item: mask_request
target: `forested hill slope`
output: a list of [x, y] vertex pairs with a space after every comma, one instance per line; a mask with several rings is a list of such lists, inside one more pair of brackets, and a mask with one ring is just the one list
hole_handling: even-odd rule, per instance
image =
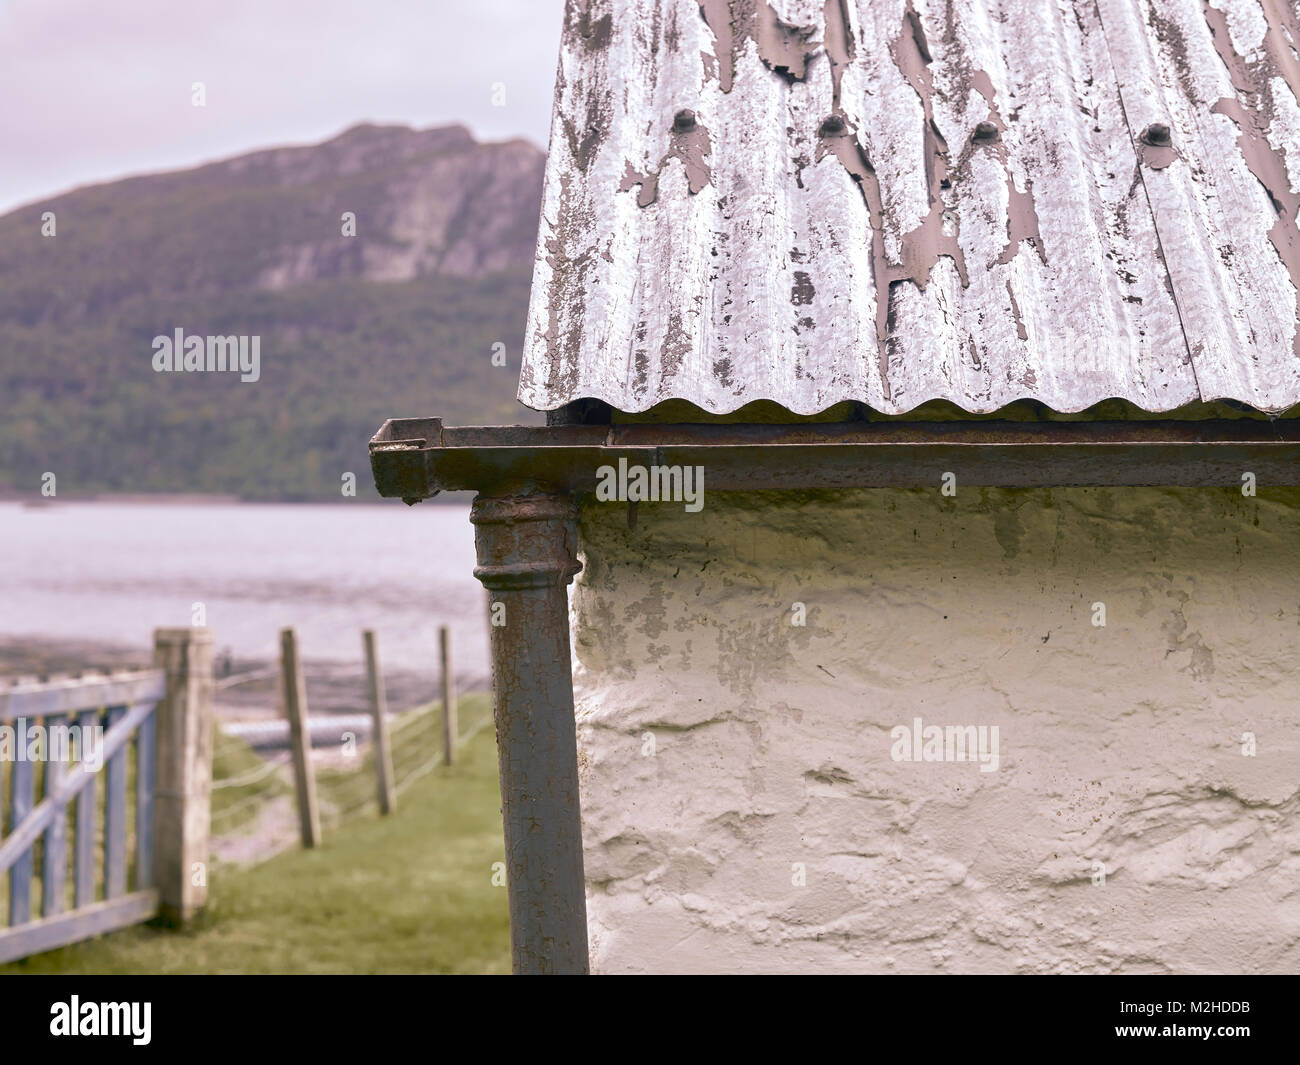
[[[461, 126], [428, 130], [362, 125], [318, 146], [271, 149], [179, 172], [136, 177], [77, 190], [0, 216], [0, 491], [37, 492], [44, 472], [55, 472], [60, 497], [92, 492], [210, 492], [257, 498], [338, 499], [342, 474], [356, 473], [359, 496], [372, 496], [365, 443], [386, 416], [438, 415], [459, 423], [540, 421], [514, 400], [538, 220], [544, 153], [528, 142], [479, 143]], [[257, 338], [257, 372], [158, 372], [162, 337], [173, 339], [246, 336], [246, 362]]]

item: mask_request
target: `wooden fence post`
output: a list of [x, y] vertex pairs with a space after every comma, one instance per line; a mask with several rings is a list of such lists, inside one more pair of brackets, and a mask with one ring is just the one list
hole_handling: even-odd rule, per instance
[[394, 809], [396, 800], [394, 789], [390, 740], [386, 718], [386, 697], [376, 651], [375, 633], [371, 630], [363, 630], [363, 640], [367, 671], [369, 699], [373, 723], [373, 748], [377, 779], [379, 812], [386, 816]]
[[307, 703], [304, 680], [294, 628], [284, 628], [280, 632], [281, 650], [280, 670], [282, 702], [289, 725], [302, 844], [306, 848], [313, 848], [320, 843], [320, 827], [311, 754], [311, 742], [307, 724]]
[[[177, 927], [191, 920], [207, 902], [213, 726], [212, 710], [214, 687], [211, 632], [206, 627], [156, 629], [154, 636], [154, 665], [165, 672], [167, 692], [155, 711], [155, 757], [156, 787], [154, 809], [153, 879], [159, 893], [159, 918]], [[78, 867], [79, 896], [89, 871]], [[84, 804], [78, 797], [79, 816]]]
[[444, 764], [449, 765], [454, 763], [457, 732], [457, 722], [456, 699], [451, 663], [450, 642], [450, 633], [448, 627], [443, 626], [439, 628], [441, 668], [443, 715]]

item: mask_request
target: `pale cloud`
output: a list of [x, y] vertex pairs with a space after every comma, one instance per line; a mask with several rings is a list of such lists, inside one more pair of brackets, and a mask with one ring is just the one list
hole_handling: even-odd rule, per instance
[[[524, 136], [545, 147], [564, 0], [52, 0], [0, 0], [0, 212], [79, 185], [141, 172], [184, 167], [264, 147], [323, 140], [360, 121], [397, 122], [422, 127], [460, 121], [485, 140]], [[207, 107], [191, 106], [191, 85], [205, 82]], [[493, 106], [493, 86], [504, 83], [505, 107]]]

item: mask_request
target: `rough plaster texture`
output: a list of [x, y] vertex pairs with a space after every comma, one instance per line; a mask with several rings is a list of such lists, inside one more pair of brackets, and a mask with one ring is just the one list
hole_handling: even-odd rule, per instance
[[[952, 500], [935, 488], [817, 495], [708, 495], [702, 513], [686, 514], [680, 504], [642, 504], [633, 531], [624, 505], [586, 502], [581, 523], [585, 566], [572, 597], [588, 906], [594, 971], [1177, 972], [1297, 972], [1300, 955], [1300, 493], [1145, 489], [959, 490]], [[1000, 726], [1000, 768], [986, 774], [974, 763], [894, 762], [890, 730], [919, 716], [927, 723]], [[794, 602], [806, 604], [806, 627], [792, 625]], [[1256, 756], [1242, 755], [1244, 732], [1256, 734]], [[1093, 626], [1095, 602], [1106, 604], [1106, 626]], [[1105, 863], [1105, 886], [1093, 884], [1094, 862]], [[796, 887], [794, 863], [803, 863], [807, 885]]]

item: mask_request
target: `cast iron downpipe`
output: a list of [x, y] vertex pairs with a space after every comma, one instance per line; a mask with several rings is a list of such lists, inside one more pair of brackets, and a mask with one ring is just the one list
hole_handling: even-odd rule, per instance
[[965, 486], [1173, 485], [1241, 488], [1246, 473], [1261, 486], [1300, 486], [1300, 421], [1227, 421], [1010, 423], [989, 421], [930, 424], [865, 422], [782, 425], [598, 425], [450, 427], [433, 417], [387, 421], [370, 443], [372, 469], [379, 494], [413, 503], [447, 490], [472, 490], [479, 578], [488, 590], [497, 622], [491, 629], [493, 684], [506, 850], [513, 963], [515, 973], [587, 973], [589, 968], [567, 594], [567, 587], [578, 570], [574, 495], [593, 490], [602, 464], [704, 465], [711, 491], [747, 491], [885, 486], [936, 488], [947, 473]]
[[581, 567], [576, 558], [575, 504], [569, 495], [537, 493], [496, 497], [479, 495], [472, 506], [478, 565], [473, 573], [489, 591], [493, 688], [504, 829], [513, 968], [518, 974], [586, 974], [589, 970], [575, 723], [570, 658], [567, 587]]

